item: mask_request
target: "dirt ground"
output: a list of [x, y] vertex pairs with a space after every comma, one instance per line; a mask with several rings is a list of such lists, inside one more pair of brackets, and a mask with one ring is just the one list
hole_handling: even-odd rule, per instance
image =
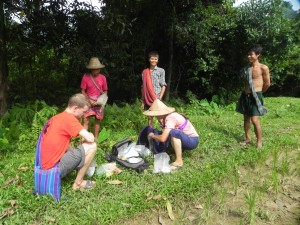
[[[123, 221], [122, 225], [172, 225], [176, 224], [181, 225], [203, 224], [216, 225], [244, 225], [248, 224], [263, 225], [300, 225], [300, 156], [300, 148], [288, 152], [284, 151], [278, 154], [277, 164], [275, 163], [273, 154], [266, 161], [253, 166], [240, 166], [235, 175], [230, 175], [219, 185], [219, 189], [211, 199], [209, 204], [206, 202], [183, 202], [180, 208], [171, 207], [175, 218], [171, 221], [167, 208], [158, 210], [154, 209], [144, 212], [142, 216], [138, 216], [128, 221]], [[252, 221], [250, 219], [251, 212], [250, 205], [251, 199], [255, 201], [252, 212], [254, 212]]]

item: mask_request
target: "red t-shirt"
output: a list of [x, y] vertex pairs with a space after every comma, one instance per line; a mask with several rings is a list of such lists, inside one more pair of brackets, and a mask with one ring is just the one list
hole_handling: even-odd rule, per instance
[[79, 132], [84, 128], [76, 117], [65, 111], [61, 113], [56, 115], [50, 119], [46, 125], [41, 141], [41, 154], [42, 168], [47, 169], [52, 168], [62, 157], [66, 151], [69, 145], [71, 138], [78, 136]]
[[[107, 91], [108, 89], [106, 78], [105, 76], [99, 73], [96, 77], [93, 77], [94, 80], [98, 87], [98, 88], [96, 87], [91, 78], [91, 74], [85, 74], [82, 79], [80, 87], [82, 88], [80, 89], [84, 89], [88, 97], [94, 100], [96, 100], [101, 94], [103, 92]], [[102, 91], [102, 92], [98, 89], [99, 87]]]

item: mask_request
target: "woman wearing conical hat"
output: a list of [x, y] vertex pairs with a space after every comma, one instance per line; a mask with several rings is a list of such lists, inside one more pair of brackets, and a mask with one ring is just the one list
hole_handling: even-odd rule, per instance
[[97, 104], [97, 100], [99, 96], [105, 93], [107, 94], [108, 88], [106, 78], [103, 74], [100, 73], [100, 69], [105, 67], [105, 65], [101, 64], [98, 58], [96, 57], [92, 57], [89, 62], [89, 64], [85, 67], [90, 70], [90, 73], [86, 73], [83, 77], [81, 83], [81, 89], [82, 93], [88, 97], [92, 106], [84, 116], [84, 127], [88, 130], [91, 117], [95, 117], [95, 121], [94, 134], [96, 139], [97, 139], [100, 129], [100, 120], [102, 120], [104, 116], [104, 106], [99, 105]]
[[179, 113], [175, 112], [175, 108], [170, 107], [166, 106], [163, 102], [158, 99], [156, 99], [153, 103], [149, 110], [143, 112], [144, 115], [157, 117], [160, 124], [163, 129], [162, 134], [156, 135], [152, 132], [147, 135], [151, 138], [160, 142], [165, 142], [169, 139], [175, 152], [176, 159], [171, 165], [172, 169], [177, 169], [183, 167], [182, 150], [190, 150], [194, 149], [198, 146], [199, 140], [199, 136], [197, 132], [194, 127], [188, 119]]

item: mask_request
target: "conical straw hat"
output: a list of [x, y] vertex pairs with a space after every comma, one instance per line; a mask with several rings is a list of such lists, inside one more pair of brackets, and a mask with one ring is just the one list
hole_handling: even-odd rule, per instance
[[89, 62], [89, 64], [85, 67], [88, 69], [98, 69], [103, 68], [106, 66], [102, 64], [101, 64], [98, 58], [96, 57], [92, 57]]
[[149, 116], [160, 116], [169, 114], [175, 111], [175, 108], [166, 106], [161, 100], [157, 99], [153, 102], [153, 103], [149, 110], [144, 111], [143, 114]]

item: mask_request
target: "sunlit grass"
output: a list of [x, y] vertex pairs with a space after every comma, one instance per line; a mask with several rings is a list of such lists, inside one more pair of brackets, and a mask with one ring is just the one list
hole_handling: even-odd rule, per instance
[[[33, 196], [31, 192], [33, 188], [33, 162], [35, 154], [35, 139], [28, 142], [18, 143], [23, 148], [0, 152], [0, 184], [2, 188], [0, 199], [0, 214], [12, 207], [13, 213], [2, 218], [3, 224], [47, 224], [51, 223], [64, 224], [122, 224], [123, 221], [152, 208], [165, 210], [165, 197], [169, 200], [175, 210], [180, 208], [184, 210], [177, 217], [179, 221], [184, 221], [185, 212], [183, 202], [191, 203], [199, 201], [204, 208], [196, 221], [210, 221], [213, 210], [222, 210], [227, 192], [232, 191], [218, 187], [219, 183], [225, 180], [232, 182], [234, 193], [238, 189], [240, 180], [238, 168], [242, 165], [250, 165], [254, 168], [257, 164], [262, 165], [268, 156], [273, 157], [272, 174], [269, 180], [263, 183], [257, 191], [262, 192], [267, 190], [269, 183], [276, 191], [279, 182], [278, 170], [284, 175], [288, 175], [287, 149], [298, 149], [300, 144], [299, 131], [300, 100], [295, 98], [267, 98], [266, 102], [269, 109], [268, 114], [260, 119], [263, 131], [263, 147], [261, 151], [257, 151], [254, 145], [243, 147], [237, 143], [244, 139], [242, 115], [227, 109], [215, 109], [211, 115], [203, 115], [195, 114], [187, 115], [197, 129], [200, 135], [200, 144], [196, 150], [184, 152], [184, 168], [170, 174], [152, 174], [152, 167], [140, 174], [132, 170], [120, 167], [124, 172], [109, 178], [94, 176], [97, 184], [93, 190], [84, 192], [75, 192], [70, 189], [75, 176], [74, 172], [62, 181], [62, 200], [56, 204], [50, 196]], [[110, 151], [113, 144], [124, 137], [131, 137], [135, 142], [139, 131], [147, 121], [142, 115], [134, 115], [141, 112], [137, 103], [133, 108], [135, 114], [129, 111], [133, 109], [127, 105], [124, 109], [113, 106], [108, 106], [107, 121], [103, 124], [111, 133], [110, 137], [98, 146], [98, 152], [95, 158], [98, 166], [107, 162], [104, 158], [105, 152]], [[250, 217], [255, 210], [253, 189], [249, 189], [248, 206], [253, 205]], [[111, 185], [106, 181], [117, 179], [124, 182], [120, 185]], [[213, 201], [217, 196], [220, 207], [213, 206]], [[259, 210], [260, 217], [268, 217], [267, 212]], [[17, 200], [17, 207], [11, 206], [10, 200]], [[277, 160], [281, 152], [284, 156], [282, 162]], [[300, 163], [296, 169], [300, 175]], [[174, 158], [173, 152], [169, 152], [172, 160]], [[153, 159], [149, 158], [150, 163], [153, 164]], [[253, 127], [252, 126], [252, 135], [254, 139]], [[153, 198], [160, 195], [160, 198]]]

